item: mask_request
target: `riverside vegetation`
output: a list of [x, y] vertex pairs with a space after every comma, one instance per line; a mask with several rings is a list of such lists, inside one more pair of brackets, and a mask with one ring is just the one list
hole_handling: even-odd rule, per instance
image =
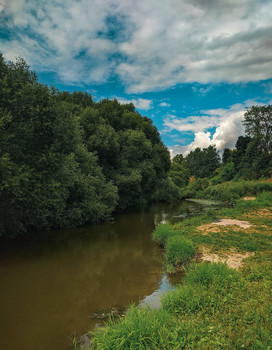
[[[162, 308], [157, 310], [138, 308], [132, 305], [126, 315], [118, 318], [111, 317], [104, 327], [91, 333], [92, 340], [89, 349], [125, 349], [243, 349], [270, 349], [272, 345], [271, 335], [272, 331], [272, 272], [271, 268], [272, 248], [272, 237], [271, 233], [272, 223], [272, 192], [263, 192], [255, 200], [249, 201], [239, 200], [235, 202], [235, 207], [223, 209], [218, 211], [208, 210], [204, 216], [185, 219], [181, 222], [172, 226], [165, 224], [158, 226], [154, 232], [154, 240], [165, 247], [165, 263], [178, 267], [182, 264], [186, 274], [180, 285], [174, 290], [162, 296]], [[197, 248], [200, 252], [207, 248], [212, 253], [216, 252], [219, 256], [237, 252], [244, 254], [248, 252], [254, 253], [244, 261], [243, 266], [237, 270], [228, 267], [226, 263], [205, 262], [197, 263], [193, 257]], [[209, 224], [217, 219], [226, 217], [247, 220], [253, 225], [250, 229], [243, 229], [238, 226], [221, 227], [214, 232], [210, 231], [203, 233], [199, 228], [203, 225]], [[184, 264], [191, 259], [190, 265]]]
[[[143, 349], [270, 349], [272, 345], [272, 296], [271, 292], [272, 282], [271, 262], [272, 254], [272, 182], [267, 179], [271, 174], [272, 107], [255, 107], [245, 113], [245, 124], [247, 135], [239, 137], [234, 150], [224, 150], [222, 164], [216, 147], [211, 146], [203, 150], [197, 149], [185, 157], [178, 155], [173, 159], [168, 178], [177, 194], [170, 194], [170, 198], [186, 198], [190, 197], [221, 200], [232, 204], [232, 207], [221, 209], [217, 211], [209, 209], [204, 216], [183, 219], [180, 223], [173, 225], [165, 224], [157, 226], [153, 234], [153, 241], [164, 248], [164, 261], [166, 270], [170, 273], [183, 269], [186, 274], [184, 278], [176, 289], [162, 296], [162, 308], [157, 310], [138, 308], [132, 305], [125, 316], [116, 318], [112, 316], [102, 329], [91, 332], [91, 342], [88, 348], [93, 349], [132, 350]], [[211, 223], [221, 218], [247, 220], [252, 226], [246, 229], [233, 224], [229, 226], [215, 226]], [[234, 269], [227, 265], [234, 257], [239, 262]], [[208, 260], [199, 263], [199, 259]]]

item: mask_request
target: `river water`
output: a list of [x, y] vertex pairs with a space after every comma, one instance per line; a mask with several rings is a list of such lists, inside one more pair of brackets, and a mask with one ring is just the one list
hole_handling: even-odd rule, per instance
[[182, 277], [178, 276], [172, 282], [164, 273], [161, 260], [163, 252], [152, 242], [152, 232], [156, 225], [167, 220], [171, 222], [179, 221], [182, 217], [199, 213], [204, 208], [197, 203], [185, 201], [178, 204], [163, 203], [152, 205], [144, 210], [130, 211], [118, 216], [110, 223], [88, 226], [82, 228], [52, 231], [48, 233], [36, 233], [27, 239], [17, 242], [0, 242], [0, 350], [67, 350], [71, 348], [73, 337], [79, 338], [89, 330], [102, 323], [109, 311], [121, 315], [131, 303], [140, 304], [150, 304], [154, 307], [158, 307], [160, 293], [171, 288]]

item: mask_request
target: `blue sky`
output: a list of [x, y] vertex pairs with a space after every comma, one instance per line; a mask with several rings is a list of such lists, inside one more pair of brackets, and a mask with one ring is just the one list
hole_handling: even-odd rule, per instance
[[234, 147], [237, 137], [244, 132], [241, 121], [246, 108], [256, 104], [272, 104], [272, 2], [267, 0], [170, 0], [166, 1], [154, 0], [39, 0], [0, 0], [0, 50], [6, 59], [13, 60], [19, 56], [24, 57], [38, 75], [41, 82], [54, 85], [61, 90], [86, 90], [91, 93], [96, 101], [105, 98], [116, 98], [122, 103], [133, 102], [140, 113], [151, 118], [161, 134], [162, 139], [173, 154], [187, 153], [197, 147], [205, 147], [214, 143], [220, 151], [227, 147]]

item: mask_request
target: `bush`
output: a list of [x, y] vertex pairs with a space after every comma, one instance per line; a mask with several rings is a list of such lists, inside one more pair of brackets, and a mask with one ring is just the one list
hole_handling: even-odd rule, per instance
[[165, 246], [166, 242], [168, 239], [168, 238], [173, 236], [177, 234], [177, 232], [168, 224], [160, 224], [162, 225], [158, 225], [153, 232], [153, 240], [162, 246]]
[[165, 256], [168, 263], [176, 265], [180, 263], [183, 263], [189, 260], [195, 254], [195, 250], [192, 242], [186, 239], [181, 236], [175, 236], [171, 237], [167, 240]]

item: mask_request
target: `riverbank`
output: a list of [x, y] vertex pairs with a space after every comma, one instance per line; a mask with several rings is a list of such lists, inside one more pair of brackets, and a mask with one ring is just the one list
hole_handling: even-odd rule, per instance
[[[180, 270], [183, 261], [187, 261], [192, 254], [191, 245], [195, 251], [190, 263], [186, 262], [186, 276], [180, 285], [173, 291], [163, 296], [162, 301], [162, 310], [151, 310], [132, 307], [126, 315], [117, 319], [111, 318], [105, 327], [91, 333], [92, 341], [89, 349], [179, 349], [183, 348], [204, 349], [236, 349], [244, 348], [267, 349], [272, 346], [272, 297], [271, 293], [272, 281], [271, 261], [272, 257], [272, 194], [265, 191], [255, 199], [237, 201], [233, 208], [225, 208], [218, 211], [208, 210], [204, 216], [187, 218], [173, 226], [169, 226], [169, 238], [165, 229], [163, 243], [166, 248], [165, 259], [169, 269], [170, 263]], [[169, 254], [169, 248], [175, 239], [184, 240], [191, 246], [186, 248], [187, 256], [181, 249], [182, 255], [180, 259], [176, 254], [173, 262], [173, 255]], [[219, 221], [225, 219], [239, 221]], [[236, 264], [232, 265], [234, 260]]]

